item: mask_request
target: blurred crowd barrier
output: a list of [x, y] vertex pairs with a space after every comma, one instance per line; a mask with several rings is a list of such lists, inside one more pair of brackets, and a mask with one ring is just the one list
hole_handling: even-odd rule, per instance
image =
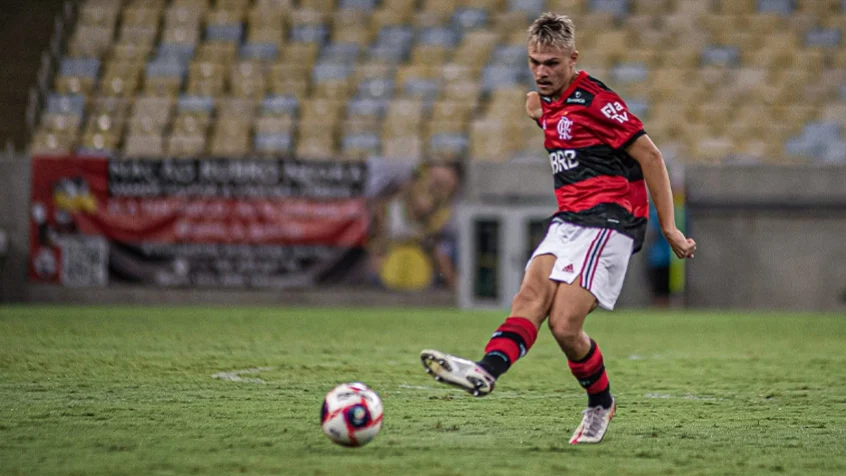
[[[318, 181], [309, 169], [288, 169], [286, 177], [271, 174], [262, 179], [265, 192], [285, 181], [288, 193], [297, 190], [297, 199], [259, 198], [215, 197], [209, 184], [192, 190], [210, 195], [189, 197], [175, 192], [191, 185], [183, 183], [170, 190], [173, 196], [150, 199], [128, 195], [147, 193], [161, 177], [147, 172], [142, 161], [117, 171], [106, 159], [57, 159], [28, 160], [0, 161], [0, 217], [8, 236], [8, 253], [0, 272], [0, 298], [5, 301], [39, 301], [51, 295], [39, 289], [67, 289], [60, 299], [85, 302], [155, 302], [163, 296], [145, 290], [177, 291], [185, 303], [220, 301], [317, 304], [463, 305], [502, 308], [516, 285], [529, 250], [543, 234], [546, 214], [555, 211], [549, 197], [539, 192], [550, 179], [544, 161], [516, 169], [503, 165], [438, 169], [403, 168], [396, 170], [375, 162], [358, 171], [322, 170]], [[688, 166], [679, 192], [683, 190], [687, 232], [700, 243], [696, 257], [682, 268], [683, 288], [671, 283], [672, 303], [695, 308], [730, 308], [840, 310], [846, 308], [846, 170], [842, 167], [776, 166]], [[620, 302], [621, 308], [654, 306], [646, 251], [633, 256]], [[307, 198], [324, 193], [319, 180], [349, 180], [345, 196]], [[136, 185], [122, 188], [122, 197], [105, 192], [119, 183]], [[279, 291], [275, 301], [249, 290]], [[462, 289], [474, 296], [476, 302], [460, 301]], [[244, 233], [230, 227], [241, 219]], [[182, 166], [196, 166], [198, 162], [187, 159]], [[216, 171], [215, 180], [222, 181], [223, 171]]]

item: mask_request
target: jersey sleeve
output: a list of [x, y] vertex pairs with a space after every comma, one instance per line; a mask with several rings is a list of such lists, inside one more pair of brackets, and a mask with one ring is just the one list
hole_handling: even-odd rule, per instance
[[645, 133], [641, 120], [629, 111], [625, 102], [615, 93], [608, 91], [597, 96], [588, 109], [589, 115], [593, 123], [594, 132], [600, 140], [615, 149], [625, 148]]

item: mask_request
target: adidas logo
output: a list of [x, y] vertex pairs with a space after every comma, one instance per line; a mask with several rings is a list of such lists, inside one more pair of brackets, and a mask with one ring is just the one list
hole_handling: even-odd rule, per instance
[[574, 273], [574, 269], [573, 264], [569, 264], [563, 268], [563, 272], [570, 273]]

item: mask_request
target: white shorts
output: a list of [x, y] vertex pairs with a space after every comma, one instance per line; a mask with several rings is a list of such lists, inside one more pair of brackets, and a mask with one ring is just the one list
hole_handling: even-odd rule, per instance
[[548, 278], [554, 280], [571, 284], [581, 275], [580, 285], [595, 296], [600, 307], [612, 311], [622, 289], [633, 246], [633, 239], [617, 231], [606, 228], [588, 228], [553, 219], [546, 236], [533, 253], [526, 267], [527, 271], [533, 259], [537, 256], [548, 254], [556, 256], [556, 262]]

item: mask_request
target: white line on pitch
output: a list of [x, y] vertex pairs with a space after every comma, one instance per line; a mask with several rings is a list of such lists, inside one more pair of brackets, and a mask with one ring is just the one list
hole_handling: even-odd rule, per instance
[[215, 379], [239, 382], [259, 383], [263, 384], [266, 383], [264, 380], [257, 378], [246, 377], [248, 378], [241, 377], [241, 375], [257, 374], [261, 372], [273, 370], [275, 367], [254, 367], [256, 368], [241, 369], [230, 371], [219, 372], [211, 375], [211, 377]]

